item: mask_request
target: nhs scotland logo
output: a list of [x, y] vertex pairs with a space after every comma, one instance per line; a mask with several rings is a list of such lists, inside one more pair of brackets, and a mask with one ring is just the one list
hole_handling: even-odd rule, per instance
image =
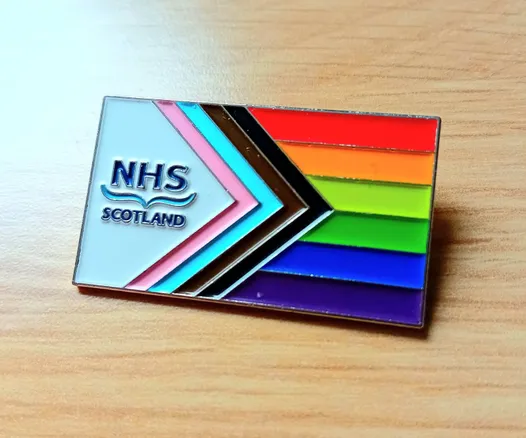
[[103, 207], [101, 219], [106, 222], [110, 221], [120, 223], [178, 228], [184, 227], [187, 218], [182, 214], [171, 213], [159, 213], [149, 214], [148, 209], [157, 204], [180, 208], [190, 206], [196, 199], [197, 193], [188, 190], [189, 182], [187, 176], [190, 167], [184, 165], [159, 163], [153, 164], [143, 161], [126, 161], [120, 159], [114, 160], [110, 186], [103, 184], [99, 187], [104, 197], [110, 201], [136, 203], [141, 206], [143, 210], [115, 207]]

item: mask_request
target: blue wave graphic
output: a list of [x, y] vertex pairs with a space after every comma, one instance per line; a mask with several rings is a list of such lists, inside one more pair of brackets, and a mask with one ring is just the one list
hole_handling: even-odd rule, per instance
[[130, 201], [139, 203], [142, 207], [146, 209], [155, 204], [163, 204], [178, 207], [185, 207], [192, 203], [198, 194], [193, 193], [183, 198], [174, 198], [163, 196], [154, 197], [148, 201], [136, 194], [130, 193], [117, 193], [110, 190], [104, 184], [100, 186], [102, 194], [108, 199], [114, 201]]

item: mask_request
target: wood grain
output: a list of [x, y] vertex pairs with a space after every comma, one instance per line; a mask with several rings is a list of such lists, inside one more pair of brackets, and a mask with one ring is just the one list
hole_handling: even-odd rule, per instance
[[[346, 0], [261, 1], [81, 0], [0, 0], [0, 174], [0, 436], [273, 437], [526, 437], [526, 136], [526, 15], [523, 0]], [[164, 98], [440, 115], [443, 123], [432, 262], [433, 299], [429, 329], [422, 333], [263, 312], [252, 312], [139, 297], [82, 294], [70, 285], [102, 96], [106, 94]]]

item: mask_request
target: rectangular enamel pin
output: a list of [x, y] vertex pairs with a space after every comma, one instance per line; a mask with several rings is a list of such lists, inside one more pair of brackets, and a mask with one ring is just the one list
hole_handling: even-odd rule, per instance
[[413, 327], [423, 327], [440, 124], [438, 117], [213, 104], [114, 97], [106, 97], [102, 109], [73, 281], [74, 285], [210, 301]]

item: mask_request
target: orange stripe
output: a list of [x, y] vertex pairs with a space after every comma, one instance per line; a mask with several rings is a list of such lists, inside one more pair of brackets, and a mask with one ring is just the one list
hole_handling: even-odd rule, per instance
[[414, 153], [394, 151], [365, 149], [341, 146], [322, 145], [279, 141], [278, 144], [303, 173], [310, 175], [394, 182], [420, 184], [432, 184], [434, 161], [434, 153]]

